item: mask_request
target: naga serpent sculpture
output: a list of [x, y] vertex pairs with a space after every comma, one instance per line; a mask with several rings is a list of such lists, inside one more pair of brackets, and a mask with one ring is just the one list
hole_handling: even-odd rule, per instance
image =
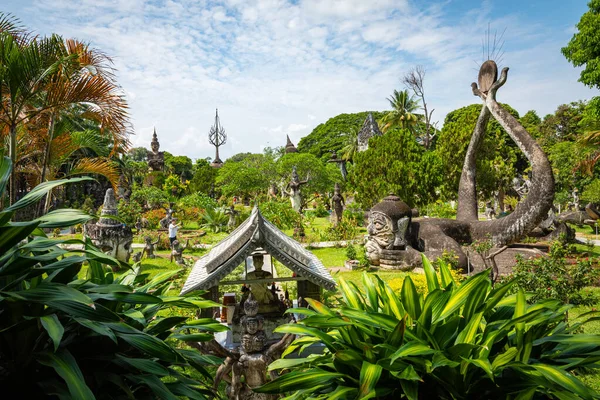
[[[457, 216], [456, 220], [440, 219], [419, 220], [412, 223], [417, 247], [430, 257], [439, 257], [443, 250], [453, 250], [459, 257], [459, 264], [466, 265], [466, 258], [459, 243], [464, 244], [479, 240], [491, 239], [493, 245], [499, 247], [513, 243], [527, 234], [544, 220], [552, 206], [554, 195], [554, 178], [550, 163], [542, 149], [520, 123], [496, 101], [496, 93], [506, 82], [509, 68], [504, 68], [499, 78], [496, 63], [490, 59], [481, 66], [477, 83], [472, 83], [473, 94], [483, 99], [483, 106], [472, 135], [467, 151], [459, 184]], [[482, 141], [490, 116], [497, 120], [524, 154], [531, 165], [532, 176], [530, 192], [526, 199], [518, 204], [514, 212], [504, 218], [488, 221], [479, 221], [478, 216], [475, 166], [477, 151]]]

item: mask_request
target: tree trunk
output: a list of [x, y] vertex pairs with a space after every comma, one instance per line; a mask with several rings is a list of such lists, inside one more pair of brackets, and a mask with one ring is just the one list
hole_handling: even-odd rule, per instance
[[[51, 145], [53, 138], [55, 123], [55, 114], [51, 113], [49, 124], [48, 133], [48, 140], [44, 154], [42, 170], [40, 182], [42, 184], [45, 180], [47, 170], [47, 166], [49, 162], [50, 156]], [[45, 203], [40, 202], [37, 213], [38, 218], [43, 208], [47, 212], [48, 208], [48, 204], [50, 200], [50, 192], [46, 195]]]
[[10, 145], [9, 149], [10, 153], [10, 157], [12, 164], [12, 168], [10, 177], [9, 204], [12, 205], [16, 200], [16, 125], [10, 125]]

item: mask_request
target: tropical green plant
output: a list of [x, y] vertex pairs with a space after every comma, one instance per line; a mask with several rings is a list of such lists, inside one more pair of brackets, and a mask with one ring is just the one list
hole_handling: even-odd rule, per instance
[[[85, 222], [93, 217], [73, 209], [59, 209], [32, 221], [10, 223], [15, 211], [38, 202], [51, 189], [65, 183], [78, 182], [89, 178], [43, 182], [18, 201], [0, 211], [0, 383], [3, 398], [40, 398], [50, 396], [59, 398], [88, 399], [133, 398], [140, 399], [215, 398], [210, 386], [211, 376], [207, 368], [219, 364], [220, 360], [176, 347], [179, 341], [199, 341], [211, 339], [212, 335], [205, 333], [223, 330], [222, 326], [209, 319], [187, 322], [189, 315], [199, 308], [211, 307], [215, 304], [198, 297], [180, 297], [167, 295], [172, 278], [181, 271], [165, 272], [148, 281], [147, 274], [141, 274], [139, 265], [119, 276], [114, 275], [110, 267], [122, 264], [98, 250], [89, 241], [49, 239], [45, 236], [42, 228], [68, 227]], [[10, 159], [0, 156], [0, 194], [4, 193], [11, 169]], [[188, 316], [173, 317], [165, 312], [170, 309], [187, 309]], [[84, 249], [67, 251], [61, 248], [60, 244], [80, 244]]]
[[228, 216], [222, 208], [218, 207], [212, 208], [207, 208], [202, 216], [200, 227], [203, 229], [217, 233], [220, 232], [226, 228], [228, 220]]
[[420, 107], [417, 101], [409, 94], [408, 90], [404, 90], [400, 91], [394, 90], [393, 94], [387, 99], [389, 102], [392, 110], [388, 112], [381, 118], [382, 130], [384, 133], [395, 127], [399, 127], [403, 129], [407, 129], [412, 132], [414, 130], [414, 126], [422, 119], [423, 115], [415, 113]]
[[302, 224], [302, 216], [292, 208], [289, 201], [270, 201], [259, 204], [259, 209], [264, 217], [280, 229], [292, 229]]
[[136, 202], [143, 208], [147, 208], [156, 209], [161, 208], [164, 204], [168, 203], [168, 197], [165, 192], [154, 186], [146, 186], [139, 188], [134, 188], [131, 196], [130, 200]]
[[349, 243], [346, 248], [345, 254], [347, 259], [350, 260], [355, 260], [357, 256], [357, 254], [356, 249], [352, 243]]
[[128, 201], [121, 199], [118, 203], [118, 213], [119, 217], [124, 223], [133, 227], [138, 218], [141, 216], [143, 210], [142, 209], [137, 202], [132, 201]]
[[278, 360], [269, 366], [270, 371], [292, 370], [254, 391], [262, 393], [290, 393], [293, 399], [491, 399], [531, 399], [535, 398], [578, 399], [594, 399], [599, 395], [583, 384], [573, 373], [580, 367], [597, 368], [596, 352], [600, 350], [600, 335], [573, 334], [586, 320], [568, 326], [563, 319], [569, 306], [551, 299], [528, 305], [523, 290], [506, 297], [513, 284], [499, 285], [493, 288], [486, 270], [458, 284], [445, 264], [440, 264], [440, 279], [429, 261], [422, 257], [429, 294], [419, 294], [410, 276], [406, 277], [399, 296], [377, 275], [363, 274], [363, 291], [352, 283], [340, 278], [341, 308], [333, 310], [314, 300], [307, 300], [312, 308], [302, 311], [307, 317], [297, 323], [280, 326], [275, 331], [301, 335], [283, 355], [289, 354], [311, 344], [320, 343], [325, 347], [323, 353], [300, 358]]

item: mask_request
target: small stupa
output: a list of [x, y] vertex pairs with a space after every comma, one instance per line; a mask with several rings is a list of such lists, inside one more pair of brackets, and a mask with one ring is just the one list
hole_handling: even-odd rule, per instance
[[97, 222], [89, 222], [84, 225], [84, 236], [90, 238], [93, 244], [107, 254], [124, 262], [128, 262], [132, 251], [133, 233], [131, 228], [115, 219], [114, 217], [118, 217], [118, 210], [114, 190], [110, 187], [106, 192], [100, 218]]
[[285, 135], [287, 136], [287, 142], [285, 148], [285, 152], [286, 154], [293, 153], [297, 153], [298, 151], [294, 144], [292, 142], [289, 137], [289, 135]]

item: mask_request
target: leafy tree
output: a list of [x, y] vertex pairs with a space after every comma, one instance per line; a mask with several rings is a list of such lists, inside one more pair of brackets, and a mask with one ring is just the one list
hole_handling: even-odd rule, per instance
[[143, 209], [149, 208], [153, 209], [160, 208], [167, 203], [168, 203], [169, 199], [166, 193], [162, 190], [154, 186], [146, 186], [142, 187], [134, 188], [130, 200], [138, 203]]
[[542, 121], [535, 110], [530, 110], [521, 117], [519, 121], [527, 131], [527, 132], [531, 134], [534, 138], [539, 139], [541, 135], [540, 128]]
[[564, 141], [555, 144], [547, 150], [548, 157], [551, 163], [554, 174], [557, 194], [563, 193], [562, 196], [556, 196], [562, 198], [569, 198], [574, 187], [581, 189], [591, 181], [592, 177], [583, 173], [578, 167], [583, 162], [588, 159], [593, 150], [582, 146], [576, 142]]
[[557, 107], [556, 113], [545, 116], [540, 126], [540, 140], [543, 147], [546, 148], [560, 141], [574, 141], [579, 139], [584, 130], [580, 124], [583, 119], [586, 106], [586, 102], [582, 101], [579, 101], [568, 104], [563, 104]]
[[[216, 178], [216, 182], [224, 195], [229, 197], [234, 196], [240, 196], [248, 198], [253, 198], [262, 194], [266, 194], [270, 184], [275, 178], [275, 165], [273, 160], [263, 154], [244, 154], [244, 156], [233, 159], [228, 159], [219, 170]], [[234, 160], [239, 158], [239, 162]]]
[[354, 168], [349, 175], [349, 182], [357, 192], [356, 199], [364, 208], [369, 208], [379, 201], [388, 194], [392, 192], [399, 196], [410, 206], [415, 206], [427, 204], [435, 200], [436, 196], [435, 191], [441, 182], [443, 174], [440, 161], [435, 153], [427, 152], [416, 141], [414, 137], [408, 130], [395, 128], [384, 135], [371, 138], [367, 150], [356, 155]]
[[392, 110], [388, 112], [381, 118], [380, 122], [382, 125], [382, 132], [386, 132], [395, 127], [399, 127], [413, 132], [415, 126], [423, 116], [414, 112], [419, 109], [418, 102], [409, 94], [407, 90], [400, 91], [394, 90], [393, 94], [388, 100], [392, 108]]
[[578, 30], [574, 35], [566, 47], [561, 48], [563, 54], [574, 66], [578, 67], [585, 66], [581, 72], [579, 81], [590, 87], [600, 88], [600, 34], [600, 0], [592, 0], [588, 3], [589, 11], [584, 13], [579, 22], [576, 26]]
[[244, 160], [246, 158], [252, 155], [253, 155], [253, 153], [247, 152], [243, 153], [238, 153], [232, 156], [225, 161], [238, 162], [240, 162]]
[[215, 182], [218, 171], [210, 165], [208, 161], [204, 159], [197, 159], [194, 168], [193, 176], [189, 184], [189, 190], [192, 192], [196, 192], [209, 193]]
[[[312, 154], [318, 158], [326, 160], [330, 158], [332, 151], [336, 151], [340, 157], [344, 153], [343, 149], [347, 144], [350, 136], [354, 135], [359, 131], [370, 112], [362, 112], [353, 114], [341, 114], [330, 119], [325, 123], [319, 124], [311, 133], [300, 140], [297, 147], [300, 153], [308, 153]], [[372, 111], [373, 117], [377, 120], [383, 116], [383, 113]]]
[[147, 154], [148, 150], [144, 147], [137, 147], [129, 149], [128, 154], [133, 160], [134, 161], [139, 162], [146, 161], [147, 159]]
[[165, 154], [165, 167], [166, 171], [178, 176], [186, 180], [192, 179], [193, 175], [193, 165], [192, 161], [189, 157], [185, 156], [174, 156], [170, 154]]
[[166, 192], [167, 196], [174, 196], [178, 197], [182, 196], [187, 188], [187, 184], [181, 182], [181, 178], [176, 175], [169, 175], [166, 179], [163, 185], [163, 190]]
[[[515, 173], [523, 172], [526, 168], [524, 158], [512, 140], [500, 125], [495, 120], [491, 119], [486, 131], [483, 142], [478, 150], [477, 165], [477, 182], [478, 190], [484, 198], [489, 198], [499, 189], [507, 190]], [[452, 111], [447, 115], [442, 129], [436, 143], [436, 152], [443, 163], [443, 171], [442, 195], [446, 198], [455, 199], [467, 148], [482, 106], [478, 103]], [[502, 105], [513, 115], [518, 119], [518, 113], [506, 104]]]

